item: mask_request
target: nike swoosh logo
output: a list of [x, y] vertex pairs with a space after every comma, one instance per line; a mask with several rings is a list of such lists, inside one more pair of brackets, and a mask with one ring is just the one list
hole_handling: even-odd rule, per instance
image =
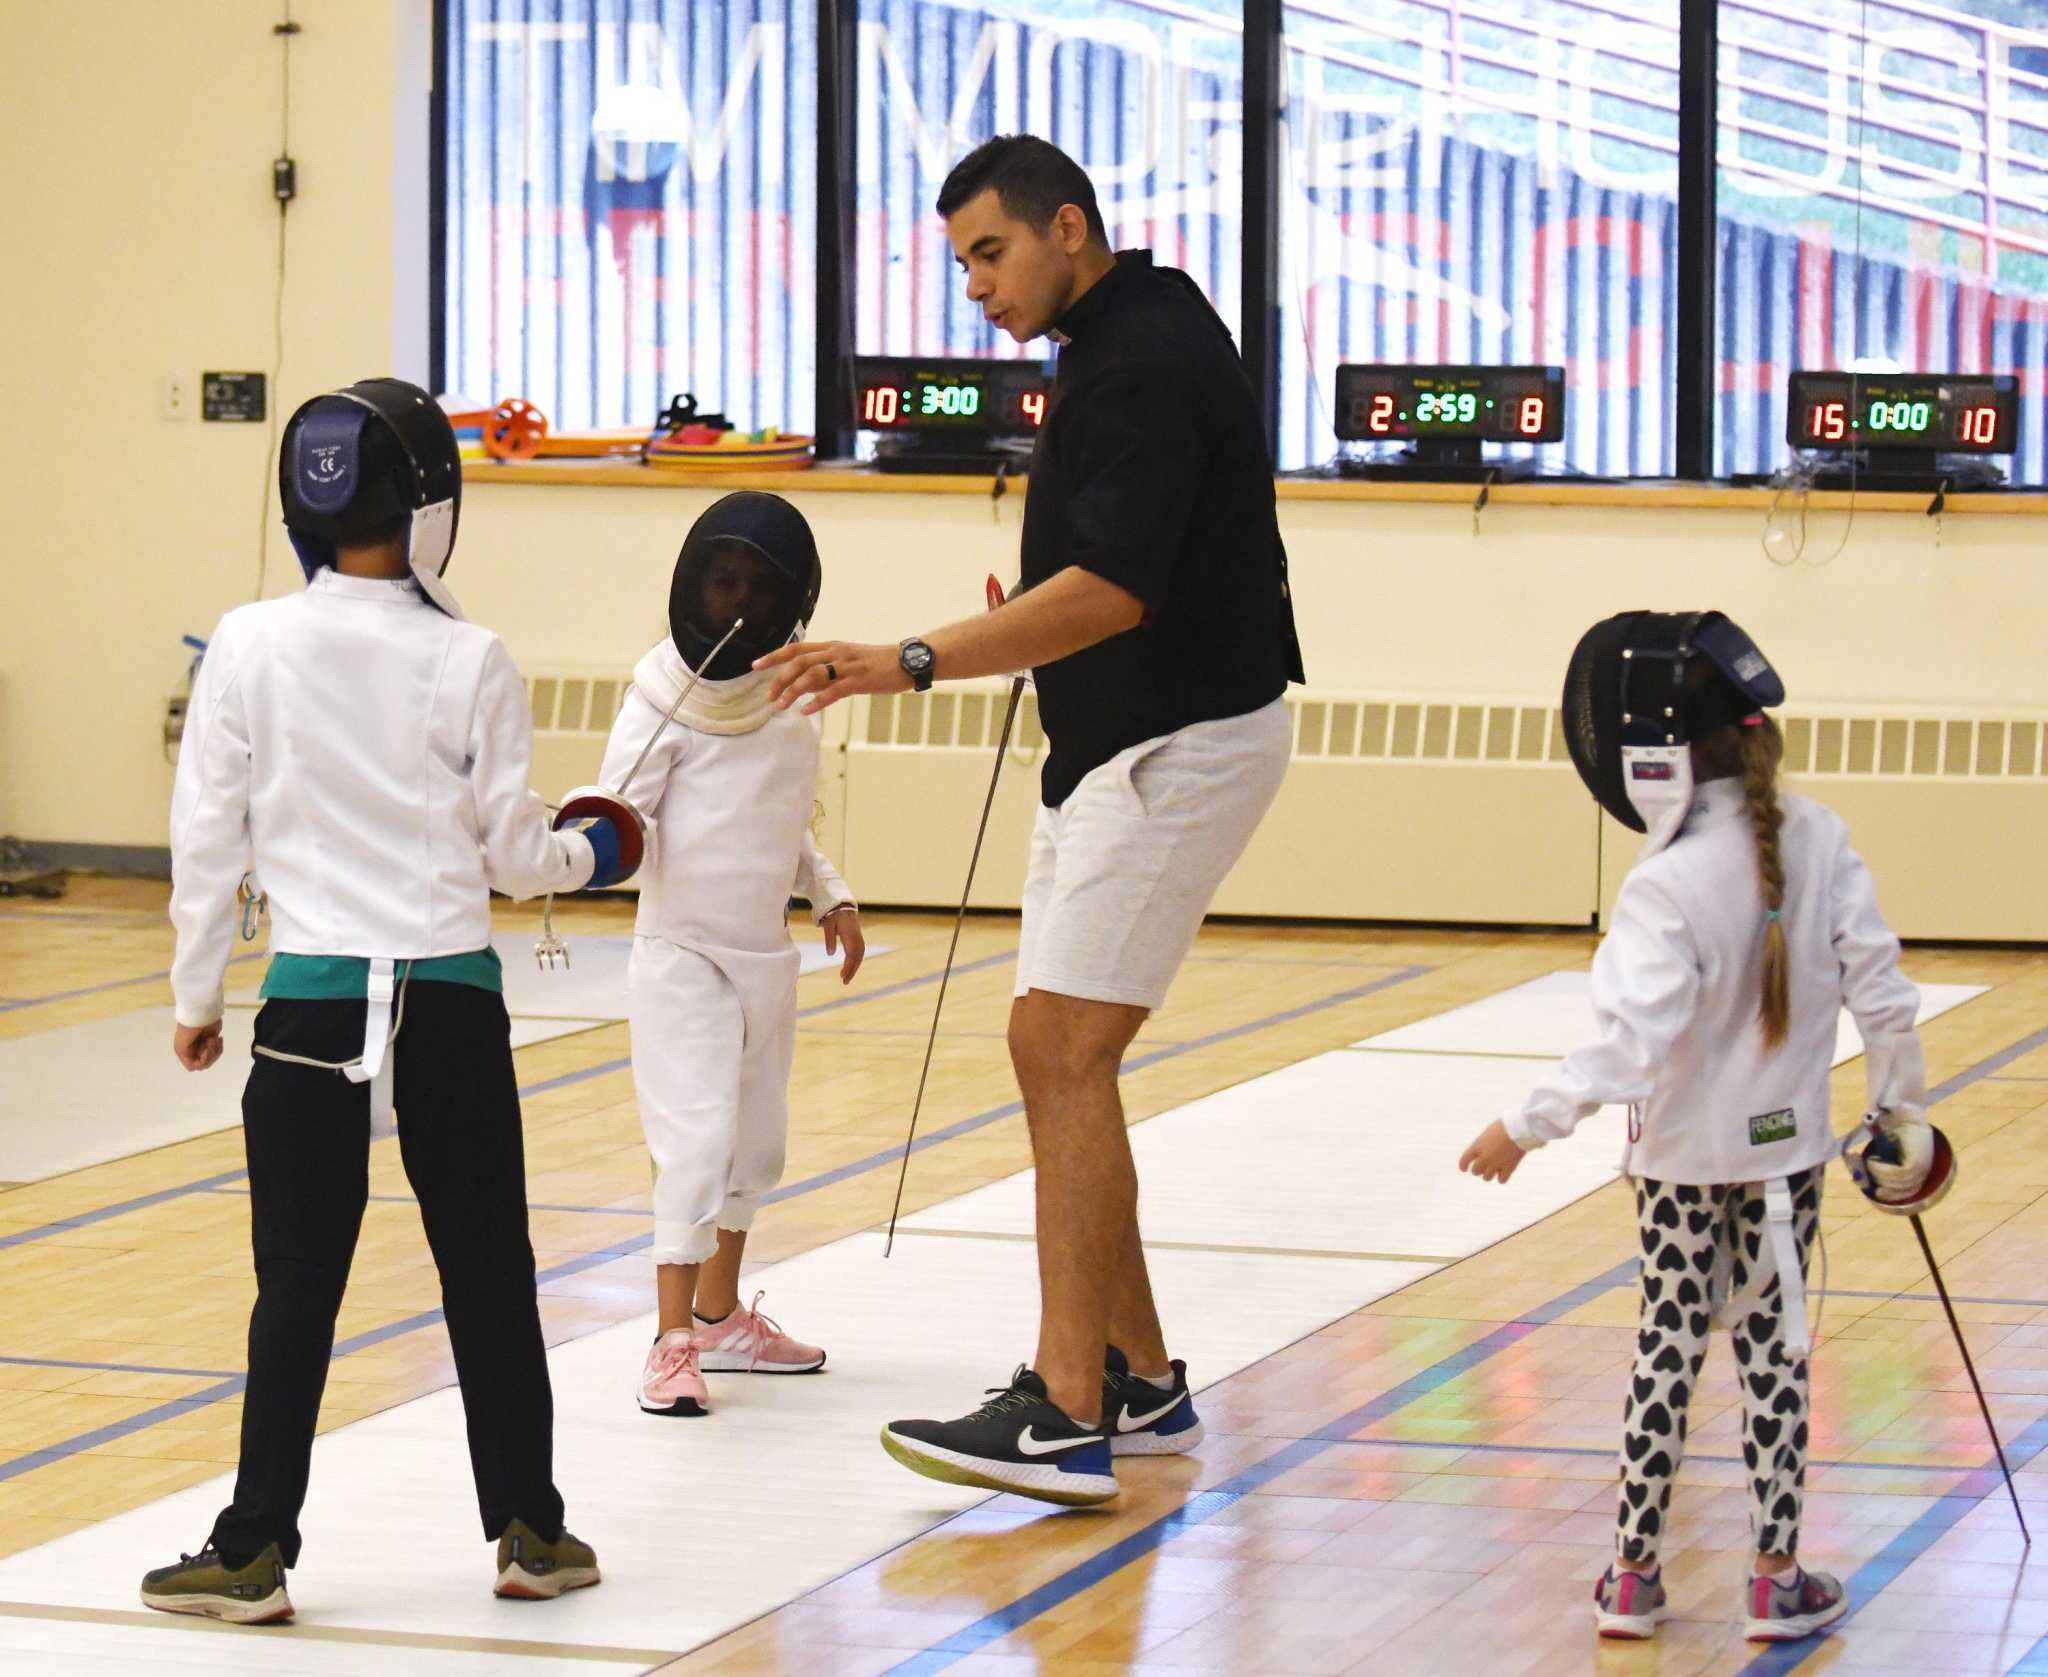
[[1095, 1435], [1076, 1438], [1042, 1439], [1037, 1437], [1034, 1427], [1028, 1426], [1018, 1435], [1017, 1448], [1028, 1456], [1041, 1456], [1056, 1452], [1075, 1448], [1100, 1441]]
[[1145, 1413], [1128, 1413], [1118, 1418], [1117, 1429], [1120, 1434], [1129, 1433], [1150, 1425], [1167, 1415], [1183, 1401], [1188, 1394], [1184, 1392], [1176, 1394], [1158, 1409]]

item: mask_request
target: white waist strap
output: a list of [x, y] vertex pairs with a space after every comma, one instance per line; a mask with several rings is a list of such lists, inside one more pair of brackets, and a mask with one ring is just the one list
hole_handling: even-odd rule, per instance
[[[390, 1052], [403, 1019], [404, 993], [410, 979], [411, 965], [408, 961], [406, 977], [394, 984], [395, 962], [389, 959], [372, 959], [369, 966], [364, 1047], [358, 1058], [344, 1062], [330, 1062], [284, 1052], [257, 1043], [252, 1052], [274, 1060], [342, 1073], [353, 1083], [370, 1083], [370, 1132], [372, 1139], [395, 1134], [394, 1085], [395, 1056]], [[397, 997], [397, 1022], [393, 1020], [393, 997]]]
[[396, 988], [394, 961], [385, 957], [370, 960], [366, 992], [367, 1002], [364, 1041], [361, 1059], [342, 1068], [351, 1083], [370, 1083], [370, 1132], [373, 1139], [395, 1133], [392, 1072], [395, 1059], [388, 1054], [395, 1034], [391, 1029], [393, 1000]]
[[1791, 1192], [1787, 1180], [1779, 1177], [1764, 1184], [1769, 1243], [1780, 1286], [1784, 1349], [1788, 1361], [1795, 1363], [1809, 1354], [1809, 1334], [1805, 1284], [1800, 1259]]

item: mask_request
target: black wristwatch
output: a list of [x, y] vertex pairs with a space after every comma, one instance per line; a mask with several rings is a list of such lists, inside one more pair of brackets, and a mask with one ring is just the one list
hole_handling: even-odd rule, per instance
[[914, 690], [921, 693], [930, 689], [934, 679], [934, 654], [930, 646], [921, 639], [909, 638], [901, 642], [899, 648], [899, 665], [912, 681]]

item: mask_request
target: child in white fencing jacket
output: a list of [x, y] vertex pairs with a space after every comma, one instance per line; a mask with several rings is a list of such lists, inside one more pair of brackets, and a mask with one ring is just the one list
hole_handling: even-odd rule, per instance
[[[230, 611], [206, 648], [181, 747], [171, 821], [177, 1058], [192, 1071], [217, 1062], [237, 886], [252, 867], [271, 903], [271, 953], [242, 1108], [257, 1285], [235, 1493], [199, 1553], [147, 1574], [140, 1593], [149, 1607], [252, 1624], [291, 1618], [284, 1571], [297, 1563], [314, 1434], [341, 1304], [368, 1196], [368, 1142], [397, 1115], [400, 1148], [440, 1278], [485, 1538], [498, 1543], [498, 1595], [540, 1597], [600, 1581], [594, 1553], [567, 1531], [552, 1474], [552, 1401], [528, 1229], [520, 1107], [498, 957], [490, 945], [492, 889], [518, 898], [623, 879], [619, 833], [608, 819], [557, 832], [529, 785], [531, 711], [520, 676], [496, 635], [463, 619], [441, 576], [454, 538], [461, 469], [449, 420], [424, 391], [395, 379], [371, 379], [306, 403], [286, 427], [279, 466], [285, 522], [309, 580], [305, 591]], [[386, 1556], [394, 1589], [410, 1564], [402, 1530], [364, 1536], [364, 1552]]]
[[1505, 1181], [1526, 1151], [1563, 1137], [1603, 1104], [1632, 1108], [1624, 1172], [1634, 1183], [1643, 1252], [1638, 1352], [1625, 1409], [1616, 1561], [1596, 1590], [1596, 1625], [1608, 1637], [1647, 1637], [1668, 1611], [1657, 1561], [1711, 1324], [1731, 1330], [1745, 1416], [1743, 1453], [1758, 1553], [1744, 1608], [1753, 1640], [1788, 1640], [1814, 1632], [1847, 1610], [1840, 1583], [1796, 1564], [1809, 1427], [1805, 1270], [1817, 1229], [1824, 1165], [1838, 1150], [1829, 1115], [1829, 1076], [1841, 1008], [1851, 1011], [1865, 1043], [1871, 1105], [1891, 1111], [1908, 1142], [1900, 1179], [1926, 1167], [1925, 1076], [1915, 1024], [1919, 1001], [1842, 820], [1821, 805], [1778, 790], [1781, 733], [1763, 709], [1783, 701], [1781, 682], [1747, 636], [1720, 614], [1627, 614], [1599, 625], [1581, 641], [1566, 687], [1567, 730], [1581, 774], [1611, 813], [1650, 837], [1624, 885], [1594, 964], [1591, 994], [1600, 1032], [1475, 1141], [1460, 1166]]
[[808, 523], [788, 501], [746, 491], [722, 498], [693, 525], [678, 559], [670, 600], [670, 636], [643, 657], [609, 743], [602, 778], [632, 796], [651, 823], [628, 980], [633, 1071], [642, 1124], [656, 1165], [654, 1249], [660, 1323], [640, 1377], [637, 1402], [649, 1414], [700, 1416], [708, 1412], [707, 1371], [796, 1374], [822, 1369], [826, 1352], [787, 1334], [737, 1292], [747, 1234], [766, 1195], [780, 1182], [786, 1151], [799, 955], [786, 926], [791, 895], [807, 898], [849, 983], [865, 955], [859, 915], [849, 890], [811, 836], [819, 746], [818, 723], [768, 704], [772, 672], [753, 672], [752, 659], [797, 635], [817, 604], [821, 569]]

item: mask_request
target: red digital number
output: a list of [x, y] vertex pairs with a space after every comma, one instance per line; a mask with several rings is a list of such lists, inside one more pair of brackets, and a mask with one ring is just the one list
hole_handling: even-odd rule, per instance
[[1840, 441], [1846, 436], [1846, 404], [1840, 401], [1831, 401], [1810, 407], [1807, 433], [1817, 441]]
[[1031, 392], [1023, 395], [1021, 399], [1022, 412], [1034, 427], [1042, 425], [1046, 406], [1046, 395], [1042, 392]]
[[1531, 395], [1523, 397], [1518, 407], [1517, 422], [1520, 433], [1525, 436], [1536, 436], [1542, 432], [1544, 423], [1545, 401], [1541, 395]]
[[1377, 434], [1387, 434], [1392, 428], [1392, 418], [1395, 407], [1394, 397], [1383, 393], [1374, 397], [1367, 421], [1368, 429]]
[[1997, 407], [1988, 405], [1972, 407], [1964, 410], [1961, 416], [1961, 441], [1987, 446], [1995, 442], [1997, 419]]
[[863, 419], [878, 426], [888, 426], [894, 424], [898, 416], [899, 406], [899, 394], [893, 386], [869, 388], [864, 396]]

